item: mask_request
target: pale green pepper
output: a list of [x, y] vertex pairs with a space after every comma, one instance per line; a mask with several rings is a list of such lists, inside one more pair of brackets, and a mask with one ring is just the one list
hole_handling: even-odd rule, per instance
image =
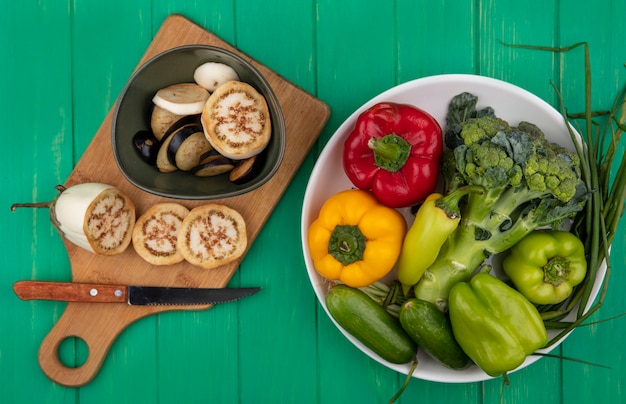
[[426, 270], [435, 260], [442, 246], [448, 237], [457, 227], [461, 218], [460, 210], [458, 205], [461, 198], [470, 192], [483, 192], [485, 188], [478, 186], [464, 186], [444, 196], [438, 193], [434, 193], [428, 196], [417, 211], [415, 218], [404, 239], [402, 249], [398, 260], [397, 275], [405, 295], [409, 293], [410, 288], [418, 282]]
[[583, 243], [573, 234], [565, 231], [551, 230], [538, 230], [531, 233], [511, 248], [510, 253], [503, 261], [503, 269], [518, 290], [528, 299], [535, 304], [544, 305], [561, 303], [571, 295], [574, 287], [582, 282], [586, 276], [587, 266]]
[[478, 273], [468, 282], [457, 283], [451, 290], [449, 300], [449, 314], [454, 336], [465, 353], [487, 374], [494, 377], [502, 375], [520, 366], [528, 356], [546, 344], [548, 340], [547, 331], [537, 308], [520, 293], [500, 280], [486, 273]]

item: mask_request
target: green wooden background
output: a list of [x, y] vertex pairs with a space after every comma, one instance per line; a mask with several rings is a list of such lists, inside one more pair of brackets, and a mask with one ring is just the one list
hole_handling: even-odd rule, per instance
[[[590, 42], [595, 108], [608, 108], [618, 87], [626, 82], [626, 3], [622, 0], [527, 0], [428, 0], [262, 0], [22, 0], [1, 2], [0, 11], [0, 132], [5, 145], [0, 196], [1, 256], [0, 275], [0, 403], [308, 403], [385, 403], [401, 385], [404, 376], [382, 367], [352, 346], [332, 325], [317, 302], [307, 278], [299, 242], [301, 204], [307, 180], [317, 155], [334, 131], [354, 109], [383, 90], [415, 78], [443, 73], [473, 73], [511, 81], [555, 105], [556, 99], [550, 80], [558, 84], [571, 111], [583, 107], [583, 50], [564, 55], [507, 48], [500, 41], [539, 45], [568, 45], [581, 41]], [[90, 384], [80, 388], [65, 388], [50, 381], [38, 368], [38, 346], [64, 310], [64, 303], [18, 301], [10, 287], [19, 279], [70, 280], [69, 261], [59, 237], [50, 224], [47, 210], [10, 212], [12, 202], [52, 200], [56, 183], [63, 183], [82, 154], [160, 25], [171, 13], [179, 13], [211, 31], [329, 104], [332, 114], [330, 121], [230, 284], [263, 286], [263, 292], [240, 302], [216, 307], [209, 311], [168, 313], [147, 318], [130, 326], [114, 344], [100, 372]], [[609, 366], [608, 368], [548, 358], [510, 376], [511, 385], [501, 394], [504, 403], [621, 403], [626, 385], [626, 359], [623, 347], [626, 317], [577, 329], [556, 353]], [[400, 403], [499, 403], [502, 380], [465, 384], [442, 384], [413, 379]], [[623, 290], [626, 280], [624, 229], [623, 222], [613, 247], [614, 271], [607, 300], [594, 319], [604, 319], [626, 311]], [[62, 356], [68, 363], [84, 356], [82, 346], [63, 344]]]

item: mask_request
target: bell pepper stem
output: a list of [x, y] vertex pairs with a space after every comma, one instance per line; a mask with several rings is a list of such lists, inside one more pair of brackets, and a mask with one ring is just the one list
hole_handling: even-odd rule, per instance
[[357, 226], [343, 225], [337, 225], [331, 234], [328, 249], [329, 253], [338, 261], [345, 265], [348, 265], [352, 263], [363, 259], [366, 241], [365, 237]]
[[570, 269], [569, 265], [570, 261], [566, 258], [557, 256], [550, 259], [544, 268], [544, 282], [549, 283], [555, 286], [558, 286], [569, 278]]
[[406, 140], [399, 136], [393, 133], [384, 136], [379, 139], [375, 137], [371, 137], [368, 142], [368, 146], [374, 153], [375, 164], [379, 167], [392, 172], [396, 172], [404, 166], [410, 154], [411, 145]]

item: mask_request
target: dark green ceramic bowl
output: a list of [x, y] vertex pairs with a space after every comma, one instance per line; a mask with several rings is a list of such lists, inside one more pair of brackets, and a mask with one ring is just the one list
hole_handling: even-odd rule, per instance
[[[260, 187], [270, 179], [278, 169], [284, 156], [286, 136], [283, 114], [277, 99], [267, 81], [254, 66], [236, 54], [221, 48], [202, 45], [188, 45], [166, 51], [149, 60], [133, 74], [122, 91], [115, 107], [112, 125], [112, 145], [114, 157], [121, 172], [127, 180], [140, 189], [153, 194], [176, 199], [201, 200], [220, 199], [244, 194]], [[180, 171], [169, 173], [162, 173], [155, 167], [144, 162], [135, 149], [132, 140], [134, 135], [140, 130], [150, 130], [150, 117], [153, 96], [159, 89], [176, 83], [193, 82], [193, 75], [195, 68], [206, 62], [222, 62], [234, 68], [241, 80], [251, 85], [265, 97], [270, 111], [272, 128], [271, 140], [262, 154], [262, 165], [257, 169], [254, 177], [246, 183], [238, 185], [229, 181], [227, 174], [211, 177], [197, 177], [189, 172]]]

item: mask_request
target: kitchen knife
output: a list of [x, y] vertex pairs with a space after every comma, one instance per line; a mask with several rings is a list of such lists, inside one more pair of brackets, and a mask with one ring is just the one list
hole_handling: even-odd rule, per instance
[[262, 288], [257, 287], [247, 288], [194, 288], [172, 287], [135, 286], [83, 283], [37, 281], [19, 281], [14, 284], [13, 288], [17, 296], [23, 300], [49, 300], [71, 302], [110, 303], [126, 303], [132, 305], [180, 305], [213, 304], [223, 303], [237, 300], [255, 293]]

